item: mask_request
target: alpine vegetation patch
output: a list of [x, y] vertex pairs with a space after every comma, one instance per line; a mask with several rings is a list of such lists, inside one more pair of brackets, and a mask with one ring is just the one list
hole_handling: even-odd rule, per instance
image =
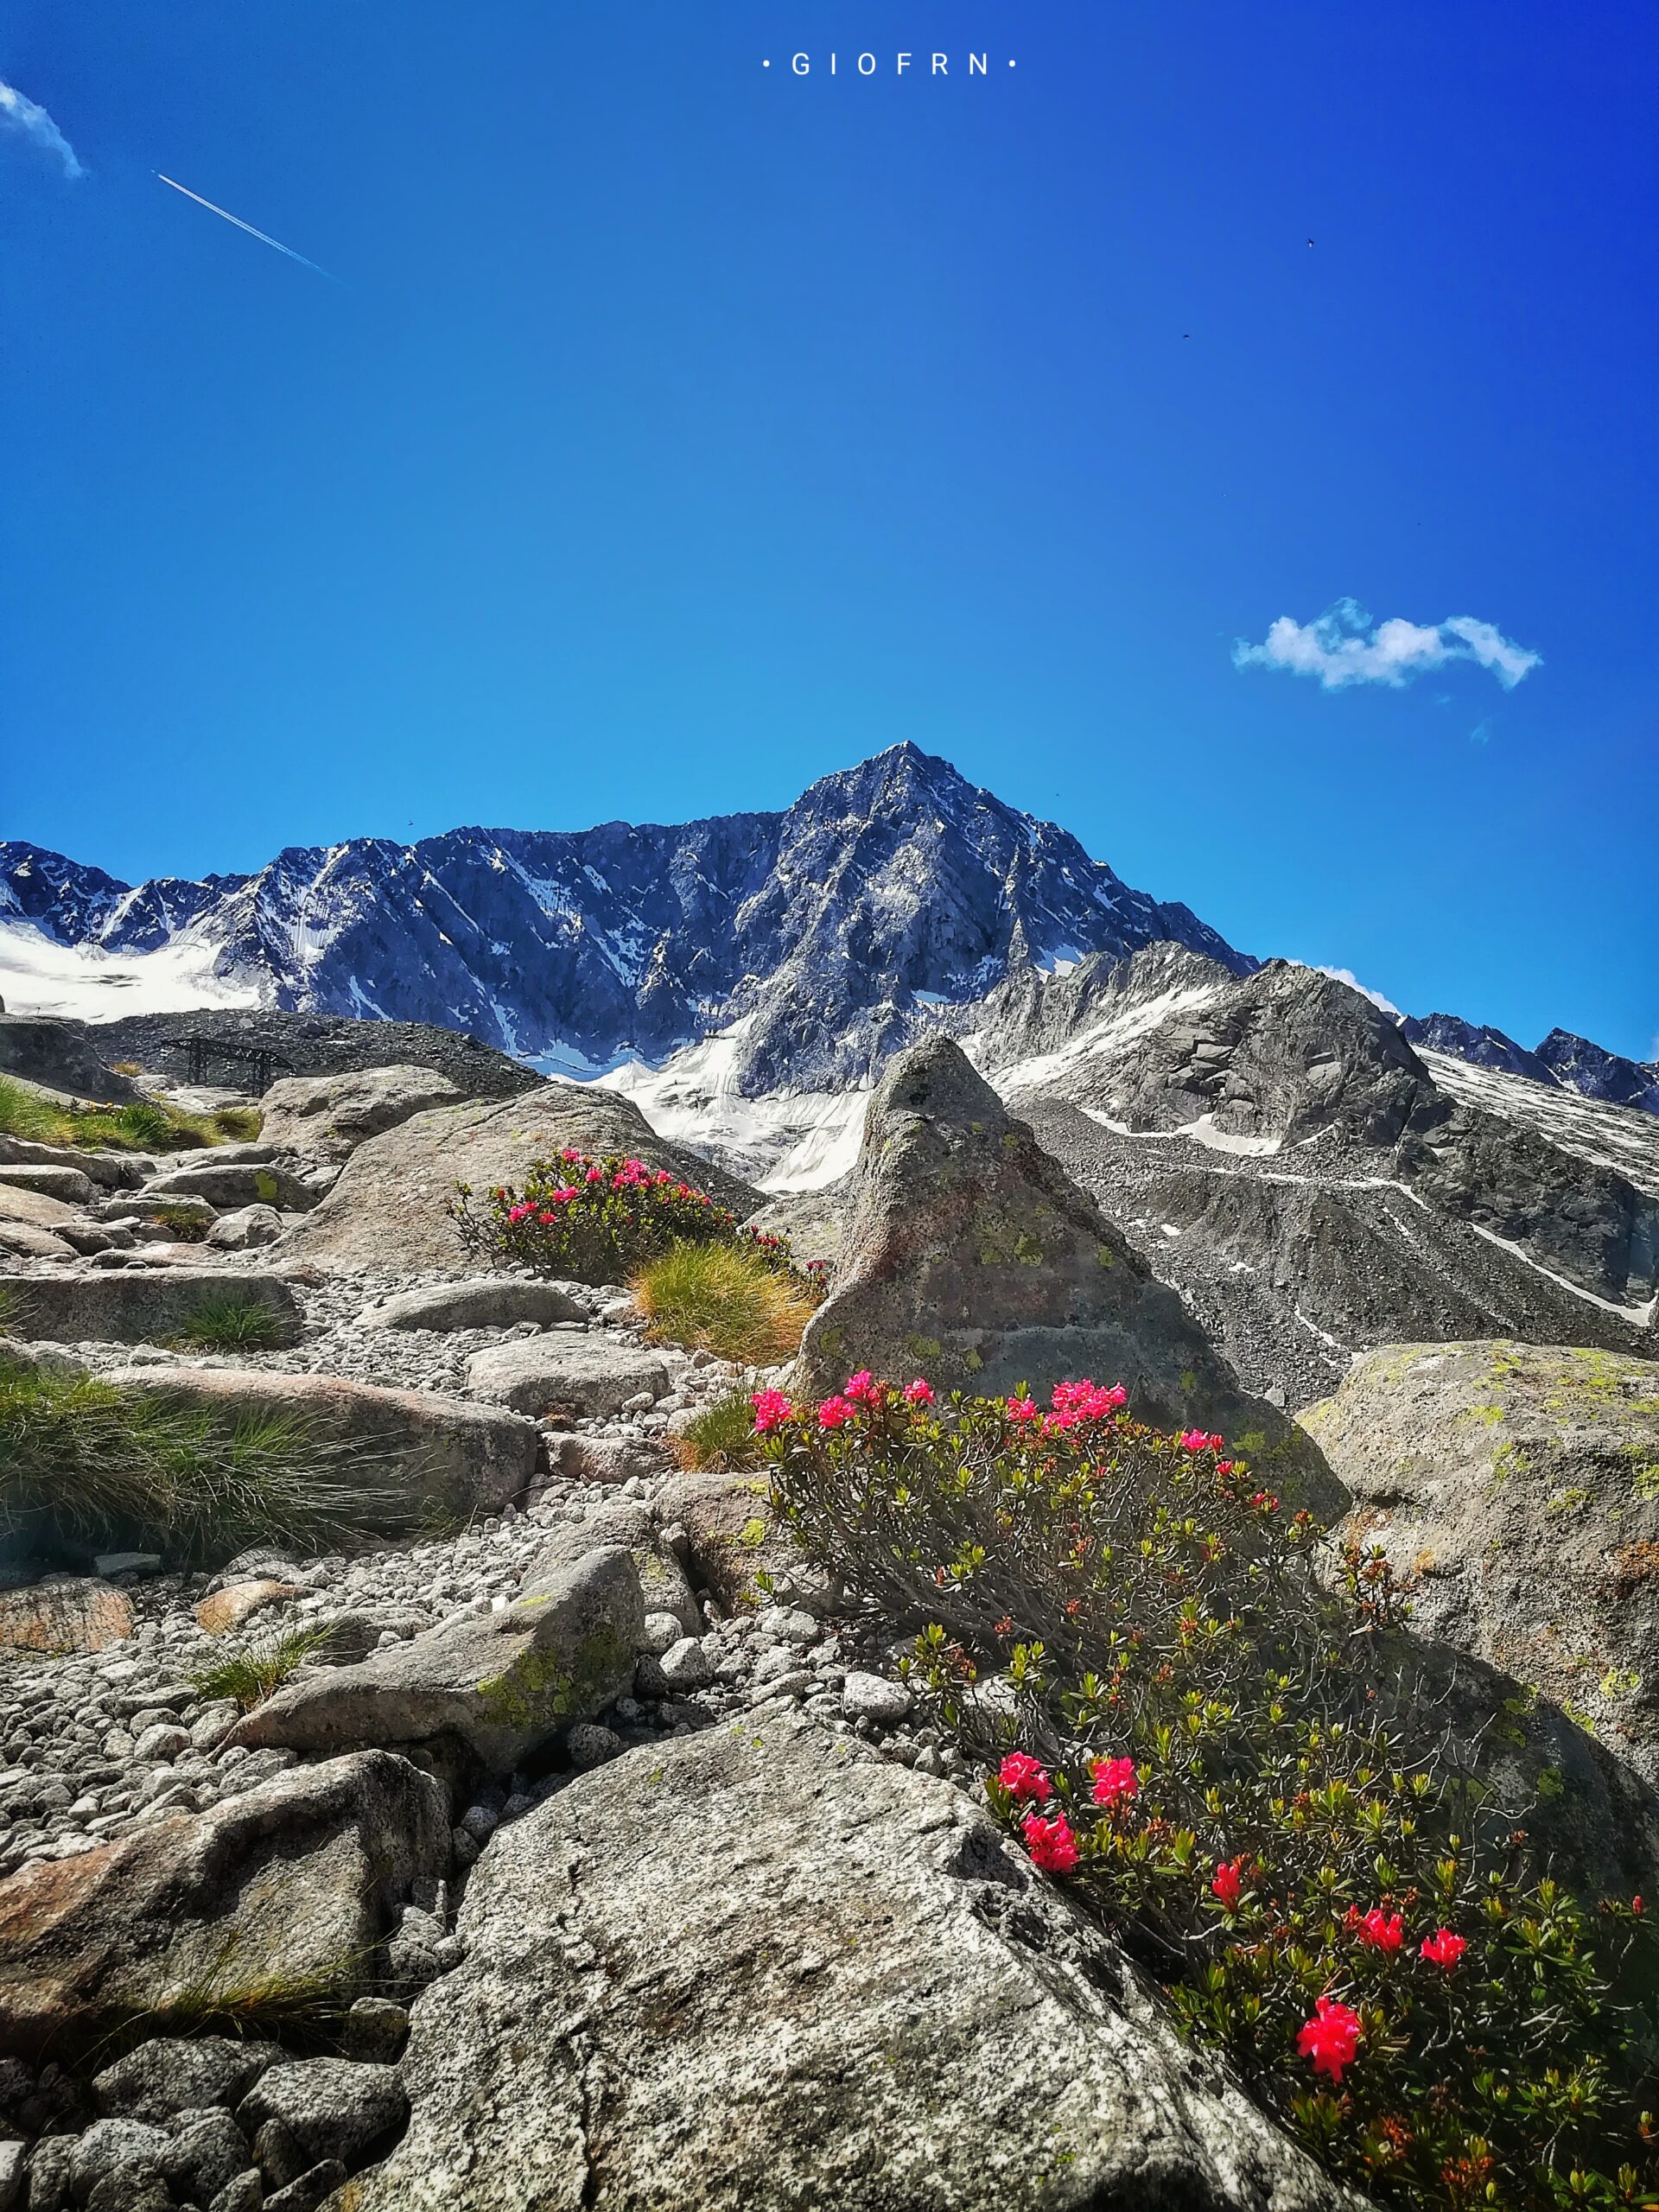
[[1467, 2207], [1647, 2206], [1659, 2177], [1648, 2089], [1656, 2025], [1643, 1898], [1582, 1895], [1548, 1864], [1544, 1798], [1560, 1793], [1559, 1775], [1534, 1773], [1535, 1802], [1508, 1804], [1432, 1694], [1385, 1558], [1351, 1544], [1320, 1574], [1321, 1532], [1306, 1512], [1290, 1514], [1212, 1433], [1164, 1433], [1128, 1419], [1122, 1389], [1064, 1382], [1044, 1408], [1028, 1395], [938, 1401], [921, 1377], [899, 1392], [861, 1372], [815, 1405], [767, 1389], [753, 1401], [782, 1508], [802, 1548], [895, 1623], [925, 1623], [905, 1671], [936, 1722], [985, 1775], [989, 1802], [1041, 1873], [1066, 1885], [1160, 1979], [1186, 2033], [1225, 2050], [1261, 2103], [1338, 2175], [1385, 2202], [1451, 2212]]

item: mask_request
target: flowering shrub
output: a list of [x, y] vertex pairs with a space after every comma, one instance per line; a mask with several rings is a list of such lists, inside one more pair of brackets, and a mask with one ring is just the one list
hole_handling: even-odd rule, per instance
[[735, 1215], [680, 1178], [620, 1154], [597, 1158], [568, 1147], [554, 1160], [533, 1163], [520, 1191], [498, 1185], [478, 1210], [470, 1186], [461, 1184], [449, 1211], [469, 1251], [561, 1278], [595, 1284], [620, 1284], [642, 1265], [677, 1243], [730, 1243], [753, 1251], [779, 1272], [794, 1276], [817, 1297], [823, 1294], [823, 1269], [820, 1262], [797, 1266], [785, 1238], [742, 1228]]
[[985, 1769], [987, 1796], [1045, 1876], [1065, 1883], [1162, 1981], [1185, 2031], [1226, 2050], [1256, 2095], [1334, 2171], [1384, 2200], [1444, 2211], [1659, 2206], [1655, 2123], [1641, 2104], [1656, 2026], [1636, 2003], [1642, 1900], [1586, 1904], [1532, 1859], [1526, 1832], [1473, 1770], [1414, 1670], [1386, 1560], [1350, 1549], [1330, 1587], [1313, 1570], [1320, 1534], [1307, 1514], [1289, 1512], [1206, 1432], [1164, 1434], [1128, 1419], [1122, 1389], [1063, 1384], [1045, 1410], [1028, 1395], [937, 1404], [925, 1382], [899, 1392], [860, 1374], [817, 1405], [761, 1392], [754, 1412], [781, 1505], [804, 1548], [893, 1618], [926, 1622], [910, 1671], [934, 1715]]

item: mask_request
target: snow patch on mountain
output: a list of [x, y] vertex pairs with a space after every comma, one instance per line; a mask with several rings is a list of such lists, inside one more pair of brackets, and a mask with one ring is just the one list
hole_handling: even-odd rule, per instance
[[134, 1014], [176, 1012], [201, 1007], [251, 1007], [270, 1002], [257, 977], [219, 975], [214, 968], [220, 950], [216, 944], [186, 934], [153, 951], [117, 954], [95, 944], [63, 946], [29, 923], [0, 913], [0, 1000], [11, 1013], [66, 1016], [96, 1022]]

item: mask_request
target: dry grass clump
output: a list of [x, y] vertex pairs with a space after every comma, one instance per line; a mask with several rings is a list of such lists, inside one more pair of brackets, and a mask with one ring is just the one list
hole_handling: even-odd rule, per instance
[[746, 1365], [771, 1366], [795, 1353], [817, 1300], [802, 1282], [769, 1264], [758, 1250], [730, 1243], [677, 1243], [645, 1266], [629, 1286], [652, 1339], [672, 1342]]

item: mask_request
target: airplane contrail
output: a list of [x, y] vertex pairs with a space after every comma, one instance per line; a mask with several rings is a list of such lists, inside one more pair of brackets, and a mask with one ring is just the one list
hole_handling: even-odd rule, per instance
[[283, 254], [299, 262], [333, 282], [340, 281], [318, 264], [248, 223], [160, 172], [155, 172], [159, 181]]

